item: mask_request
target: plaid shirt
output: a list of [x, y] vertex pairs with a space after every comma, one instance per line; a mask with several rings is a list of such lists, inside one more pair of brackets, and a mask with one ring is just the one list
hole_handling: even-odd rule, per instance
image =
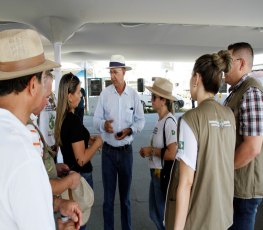
[[[239, 134], [243, 136], [263, 136], [263, 92], [257, 88], [253, 87], [251, 87], [243, 94], [241, 105], [239, 109], [239, 113], [240, 125]], [[225, 104], [231, 99], [232, 95], [232, 93], [238, 90], [241, 85], [246, 79], [249, 76], [245, 75], [244, 75], [239, 82], [235, 85], [231, 87], [230, 86], [229, 92], [232, 92], [228, 97], [224, 103]]]

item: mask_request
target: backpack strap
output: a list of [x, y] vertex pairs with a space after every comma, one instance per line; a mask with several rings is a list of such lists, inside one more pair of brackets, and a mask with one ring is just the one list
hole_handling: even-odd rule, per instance
[[171, 118], [169, 119], [172, 119], [176, 124], [176, 122], [173, 117], [169, 117], [171, 116], [167, 117], [164, 123], [163, 132], [163, 140], [164, 146], [161, 150], [161, 163], [163, 168], [164, 164], [164, 157], [167, 146], [166, 145], [166, 139], [165, 130], [165, 126], [167, 119]]
[[179, 140], [180, 126], [182, 117], [181, 115], [178, 119], [177, 126], [177, 141], [179, 141]]

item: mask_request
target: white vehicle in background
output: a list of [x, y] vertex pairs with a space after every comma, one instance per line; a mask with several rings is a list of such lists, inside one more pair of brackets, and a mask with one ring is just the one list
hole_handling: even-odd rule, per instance
[[151, 94], [149, 93], [142, 93], [140, 94], [139, 92], [140, 99], [144, 109], [148, 107], [152, 107], [151, 96]]

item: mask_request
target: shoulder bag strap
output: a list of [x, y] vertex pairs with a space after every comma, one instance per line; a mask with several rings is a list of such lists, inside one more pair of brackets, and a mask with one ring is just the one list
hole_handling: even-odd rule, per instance
[[182, 117], [181, 116], [178, 118], [177, 127], [177, 143], [179, 140], [180, 126], [180, 125]]
[[56, 157], [56, 153], [49, 147], [44, 138], [43, 135], [39, 129], [33, 122], [31, 119], [29, 119], [28, 124], [30, 124], [34, 126], [34, 127], [37, 131], [43, 144], [44, 151], [44, 155], [47, 150], [54, 159]]
[[175, 118], [168, 116], [170, 117], [167, 117], [164, 123], [163, 132], [163, 140], [164, 146], [161, 150], [161, 163], [163, 168], [164, 164], [164, 158], [166, 147], [167, 149], [166, 142], [165, 127], [165, 126], [167, 119], [171, 118], [169, 119], [171, 119], [176, 123], [174, 119]]

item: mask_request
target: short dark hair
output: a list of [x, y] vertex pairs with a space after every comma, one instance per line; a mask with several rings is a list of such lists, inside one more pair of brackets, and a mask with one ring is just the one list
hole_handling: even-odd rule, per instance
[[32, 77], [36, 76], [36, 77], [41, 84], [42, 74], [42, 72], [38, 72], [33, 74], [20, 77], [13, 79], [8, 80], [4, 80], [0, 81], [0, 96], [4, 96], [14, 92], [16, 94], [20, 93], [21, 92], [25, 89]]
[[253, 59], [254, 55], [254, 52], [252, 47], [249, 43], [243, 42], [239, 42], [237, 43], [231, 44], [228, 46], [228, 50], [233, 50], [233, 53], [235, 53], [235, 52], [240, 50], [245, 49], [249, 51]]

